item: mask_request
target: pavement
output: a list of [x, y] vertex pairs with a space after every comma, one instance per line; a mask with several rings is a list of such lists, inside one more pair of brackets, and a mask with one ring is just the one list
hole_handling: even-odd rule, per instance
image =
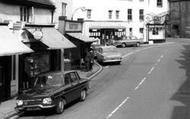
[[[8, 100], [1, 103], [0, 104], [0, 119], [15, 119], [19, 118], [19, 115], [23, 113], [19, 113], [15, 110], [16, 104], [16, 97], [15, 97], [12, 99]], [[91, 79], [99, 73], [100, 73], [102, 69], [101, 65], [99, 65], [96, 61], [93, 66], [93, 69], [90, 71], [85, 71], [79, 70], [77, 71], [82, 79], [83, 78]]]

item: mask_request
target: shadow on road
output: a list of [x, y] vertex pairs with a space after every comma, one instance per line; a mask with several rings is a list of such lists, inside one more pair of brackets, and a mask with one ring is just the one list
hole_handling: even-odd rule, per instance
[[186, 75], [187, 79], [185, 81], [178, 90], [172, 97], [171, 100], [174, 100], [182, 103], [182, 105], [180, 106], [175, 106], [173, 110], [173, 112], [171, 118], [172, 119], [190, 119], [190, 45], [183, 45], [184, 49], [181, 53], [181, 55], [180, 59], [176, 60], [181, 66], [180, 67], [180, 68], [185, 69], [186, 73]]

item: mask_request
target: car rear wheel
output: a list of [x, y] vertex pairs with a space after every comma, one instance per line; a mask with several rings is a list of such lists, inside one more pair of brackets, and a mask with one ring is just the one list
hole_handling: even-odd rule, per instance
[[123, 48], [127, 46], [126, 45], [125, 43], [122, 43], [122, 46]]
[[61, 98], [59, 98], [57, 102], [56, 108], [56, 112], [57, 114], [61, 114], [64, 110], [65, 104], [65, 100]]
[[86, 99], [86, 94], [87, 94], [86, 90], [82, 90], [80, 96], [80, 100], [83, 101]]

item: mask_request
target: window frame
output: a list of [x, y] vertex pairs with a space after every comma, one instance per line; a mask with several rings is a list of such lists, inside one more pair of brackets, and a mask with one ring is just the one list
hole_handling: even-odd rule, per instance
[[163, 0], [157, 0], [157, 7], [163, 7]]
[[113, 14], [113, 10], [108, 10], [108, 18], [111, 19], [112, 19]]
[[91, 19], [92, 15], [92, 10], [91, 9], [87, 9], [87, 18], [90, 19]]
[[116, 19], [119, 19], [119, 15], [120, 11], [118, 10], [116, 10], [115, 13], [116, 17], [115, 15]]
[[133, 17], [132, 19], [132, 9], [129, 9], [127, 10], [128, 12], [127, 16], [128, 15], [127, 17], [129, 21], [132, 21]]
[[144, 21], [144, 9], [139, 9], [139, 19], [140, 21]]

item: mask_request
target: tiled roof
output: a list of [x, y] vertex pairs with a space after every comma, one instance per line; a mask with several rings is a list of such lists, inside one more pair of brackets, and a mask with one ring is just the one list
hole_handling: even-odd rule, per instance
[[6, 3], [9, 4], [21, 5], [28, 6], [32, 6], [40, 8], [41, 8], [55, 9], [55, 7], [51, 1], [49, 0], [0, 0], [0, 2]]

